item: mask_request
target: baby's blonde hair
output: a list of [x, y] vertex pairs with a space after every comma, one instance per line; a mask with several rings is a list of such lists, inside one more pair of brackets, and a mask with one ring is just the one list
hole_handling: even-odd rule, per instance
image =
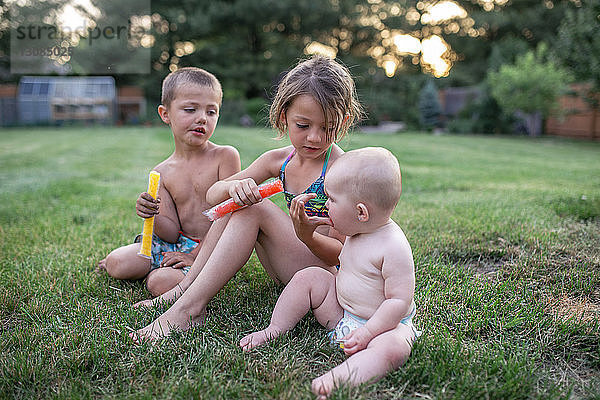
[[288, 129], [285, 116], [292, 102], [300, 95], [311, 95], [322, 108], [325, 120], [325, 126], [333, 128], [327, 130], [327, 140], [337, 142], [345, 136], [351, 126], [362, 118], [363, 110], [357, 98], [354, 82], [348, 69], [336, 61], [326, 57], [318, 55], [300, 62], [291, 70], [285, 76], [279, 83], [275, 97], [271, 105], [269, 118], [271, 124], [278, 132], [277, 138], [284, 138]]
[[347, 152], [335, 161], [329, 174], [336, 177], [340, 188], [349, 194], [353, 200], [377, 206], [381, 209], [391, 213], [398, 202], [401, 194], [401, 175], [399, 163], [395, 156], [387, 149], [380, 147], [368, 147]]
[[185, 67], [176, 70], [167, 75], [163, 81], [162, 85], [161, 104], [166, 107], [169, 107], [171, 103], [176, 97], [178, 89], [185, 85], [192, 84], [212, 88], [219, 97], [219, 107], [222, 100], [222, 88], [218, 79], [211, 73], [203, 69], [195, 67]]

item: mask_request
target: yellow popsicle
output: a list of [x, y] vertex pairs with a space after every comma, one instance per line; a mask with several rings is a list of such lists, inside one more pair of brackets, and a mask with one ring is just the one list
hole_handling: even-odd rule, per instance
[[[146, 258], [151, 259], [151, 247], [152, 243], [153, 229], [154, 217], [150, 217], [145, 219], [143, 225], [142, 236], [142, 240], [139, 255]], [[154, 198], [156, 199], [158, 191], [159, 186], [160, 174], [155, 171], [151, 171], [149, 175], [149, 183], [147, 192]]]

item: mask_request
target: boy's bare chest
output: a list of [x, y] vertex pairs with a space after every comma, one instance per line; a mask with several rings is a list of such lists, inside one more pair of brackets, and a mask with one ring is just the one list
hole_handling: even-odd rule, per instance
[[206, 192], [218, 179], [218, 168], [207, 170], [206, 169], [199, 171], [195, 170], [191, 171], [173, 171], [173, 178], [169, 187], [169, 191], [175, 203], [179, 206], [183, 203], [193, 200], [199, 202], [206, 203]]

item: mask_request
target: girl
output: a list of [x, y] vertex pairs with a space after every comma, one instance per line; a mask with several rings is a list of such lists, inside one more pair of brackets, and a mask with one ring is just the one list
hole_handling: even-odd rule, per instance
[[[329, 167], [344, 151], [335, 143], [345, 136], [349, 128], [363, 113], [357, 100], [354, 83], [348, 70], [333, 60], [318, 55], [300, 63], [286, 75], [280, 84], [270, 110], [270, 122], [278, 132], [278, 138], [284, 137], [287, 132], [292, 145], [264, 153], [246, 169], [222, 181], [215, 183], [207, 192], [207, 201], [215, 204], [232, 197], [237, 204], [250, 206], [218, 220], [211, 226], [202, 247], [189, 272], [179, 286], [154, 299], [141, 302], [134, 306], [145, 306], [168, 300], [178, 299], [168, 310], [147, 326], [130, 335], [135, 341], [167, 336], [172, 328], [187, 330], [191, 324], [200, 323], [205, 313], [205, 306], [248, 260], [254, 248], [267, 273], [276, 281], [287, 284], [295, 272], [311, 264], [334, 272], [344, 238], [331, 227], [325, 203], [327, 199], [323, 189], [324, 177]], [[283, 183], [290, 216], [270, 201], [262, 201], [257, 184], [273, 177], [279, 177]]]

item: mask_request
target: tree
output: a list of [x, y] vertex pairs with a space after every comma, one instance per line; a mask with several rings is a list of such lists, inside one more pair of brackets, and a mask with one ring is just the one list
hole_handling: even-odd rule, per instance
[[488, 81], [492, 95], [505, 111], [511, 113], [520, 112], [525, 113], [529, 135], [536, 136], [541, 133], [541, 127], [535, 125], [536, 119], [547, 117], [556, 107], [559, 96], [566, 92], [572, 79], [568, 71], [547, 58], [547, 46], [543, 44], [538, 47], [537, 51], [530, 51], [516, 59], [515, 64], [503, 64], [497, 72], [491, 71], [488, 75]]
[[[588, 0], [583, 2], [582, 7], [575, 11], [571, 10], [567, 12], [558, 32], [558, 37], [554, 49], [554, 53], [560, 61], [574, 73], [575, 78], [579, 81], [592, 83], [591, 92], [600, 93], [600, 0]], [[590, 95], [588, 97], [595, 107], [599, 106], [596, 98]]]
[[425, 84], [421, 91], [419, 98], [419, 102], [420, 120], [422, 127], [428, 130], [431, 130], [440, 126], [441, 106], [439, 102], [437, 90], [433, 80], [429, 79]]

